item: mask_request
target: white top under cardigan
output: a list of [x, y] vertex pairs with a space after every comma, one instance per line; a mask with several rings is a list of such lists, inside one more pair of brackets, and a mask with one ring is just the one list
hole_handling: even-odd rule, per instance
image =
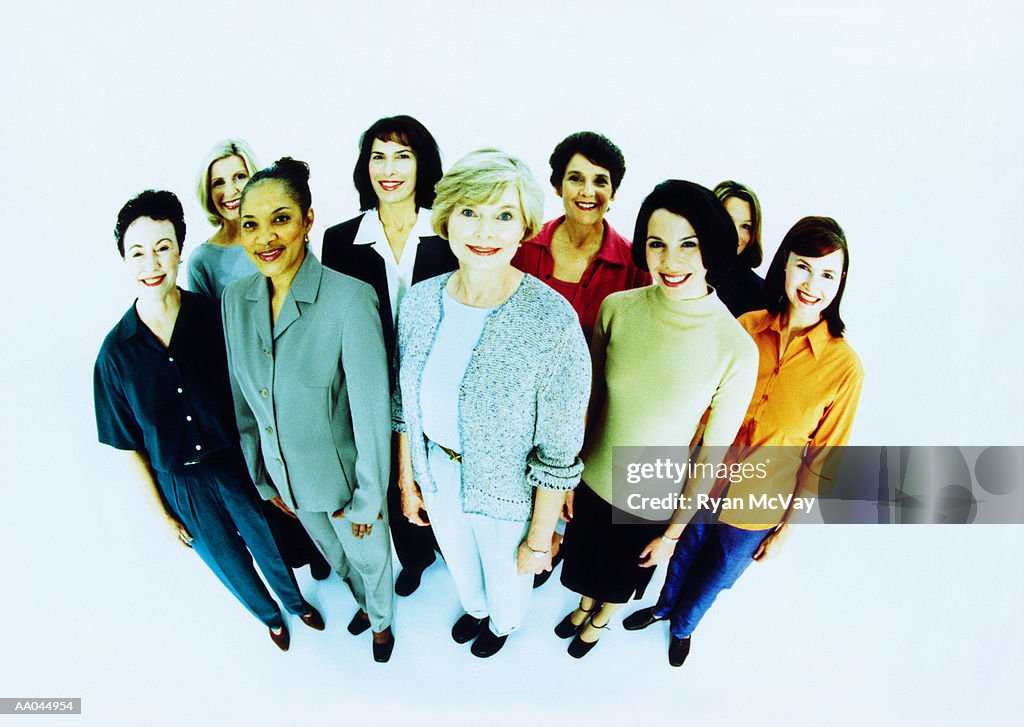
[[481, 335], [486, 320], [493, 308], [475, 308], [461, 303], [444, 290], [443, 297], [444, 313], [433, 345], [424, 366], [420, 395], [423, 426], [423, 432], [427, 438], [449, 449], [461, 452], [462, 447], [458, 423], [459, 389], [475, 347]]

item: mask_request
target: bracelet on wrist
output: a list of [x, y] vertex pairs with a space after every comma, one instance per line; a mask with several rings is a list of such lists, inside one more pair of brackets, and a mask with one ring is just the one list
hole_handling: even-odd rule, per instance
[[662, 536], [661, 534], [661, 540], [665, 542], [670, 544], [674, 544], [678, 542], [679, 538], [675, 538], [675, 539], [669, 537], [663, 534]]

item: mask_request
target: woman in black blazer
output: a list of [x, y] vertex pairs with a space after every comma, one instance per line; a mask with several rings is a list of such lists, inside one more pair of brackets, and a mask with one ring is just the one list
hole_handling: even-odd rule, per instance
[[[434, 187], [442, 175], [439, 149], [431, 133], [416, 119], [403, 115], [379, 119], [360, 137], [360, 152], [353, 174], [362, 212], [352, 219], [329, 228], [325, 232], [321, 256], [323, 265], [371, 284], [377, 293], [382, 328], [389, 362], [394, 360], [396, 315], [401, 299], [412, 284], [457, 269], [458, 263], [447, 242], [432, 232], [429, 213], [434, 199]], [[435, 560], [436, 542], [431, 528], [411, 524], [403, 515], [393, 456], [392, 475], [388, 491], [388, 510], [392, 537], [402, 569], [395, 583], [395, 593], [401, 596], [411, 595], [419, 585], [423, 571]], [[395, 373], [392, 369], [392, 388], [395, 384]]]

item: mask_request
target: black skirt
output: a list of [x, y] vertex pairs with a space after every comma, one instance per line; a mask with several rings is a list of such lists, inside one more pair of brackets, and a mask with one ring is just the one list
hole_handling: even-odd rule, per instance
[[[613, 523], [614, 508], [594, 493], [584, 482], [575, 491], [573, 518], [567, 525], [562, 546], [564, 561], [561, 573], [561, 583], [574, 592], [608, 603], [626, 603], [632, 598], [641, 599], [656, 568], [645, 568], [638, 565], [640, 554], [650, 541], [662, 535], [665, 529], [665, 524], [645, 522], [635, 524]], [[622, 521], [630, 519], [629, 515], [620, 511], [615, 518]]]

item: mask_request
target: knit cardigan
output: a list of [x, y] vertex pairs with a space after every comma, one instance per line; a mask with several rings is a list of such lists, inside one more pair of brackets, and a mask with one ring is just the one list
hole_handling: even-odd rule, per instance
[[[579, 455], [591, 382], [590, 356], [574, 310], [564, 298], [532, 276], [526, 274], [514, 293], [488, 316], [461, 383], [458, 406], [462, 454], [462, 511], [509, 521], [527, 521], [533, 513], [533, 487], [568, 491], [578, 484], [583, 466]], [[401, 304], [398, 321], [398, 382], [393, 398], [393, 429], [409, 435], [414, 477], [422, 490], [436, 491], [427, 463], [426, 442], [423, 434], [420, 395], [423, 370], [443, 317], [442, 294], [451, 273], [424, 280], [411, 288]]]

